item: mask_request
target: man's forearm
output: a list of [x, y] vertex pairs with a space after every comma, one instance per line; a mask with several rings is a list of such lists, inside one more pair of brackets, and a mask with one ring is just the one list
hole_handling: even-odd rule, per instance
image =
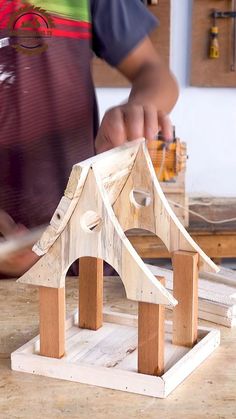
[[178, 87], [176, 80], [172, 73], [162, 65], [158, 63], [151, 63], [143, 66], [136, 76], [132, 81], [132, 89], [129, 98], [129, 102], [145, 105], [155, 105], [159, 110], [164, 112], [168, 114], [172, 109], [176, 103], [179, 94]]
[[178, 88], [177, 83], [174, 77], [168, 69], [162, 62], [148, 37], [146, 37], [118, 66], [119, 71], [131, 81], [132, 87], [128, 102], [110, 109], [105, 114], [100, 127], [96, 140], [96, 149], [98, 153], [121, 145], [125, 142], [134, 140], [144, 136], [147, 140], [152, 140], [156, 138], [158, 132], [161, 132], [166, 141], [171, 141], [173, 138], [173, 130], [171, 122], [168, 115], [176, 103], [178, 96]]

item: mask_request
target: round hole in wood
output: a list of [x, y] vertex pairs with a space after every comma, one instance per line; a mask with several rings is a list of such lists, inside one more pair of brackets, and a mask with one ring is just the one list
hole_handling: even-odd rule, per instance
[[90, 233], [98, 232], [101, 230], [102, 224], [102, 219], [96, 212], [92, 211], [89, 210], [82, 215], [81, 220], [81, 226], [85, 232]]
[[151, 204], [152, 200], [151, 195], [150, 193], [146, 191], [138, 190], [133, 189], [130, 193], [130, 200], [133, 205], [137, 208], [140, 208], [147, 207]]

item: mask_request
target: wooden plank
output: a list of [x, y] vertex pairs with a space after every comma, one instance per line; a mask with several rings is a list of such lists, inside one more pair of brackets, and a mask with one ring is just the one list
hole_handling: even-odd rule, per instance
[[[207, 407], [208, 418], [214, 419], [221, 415], [233, 419], [235, 415], [236, 393], [236, 376], [235, 372], [236, 358], [236, 328], [229, 331], [226, 327], [221, 327], [222, 339], [221, 346], [186, 381], [167, 401], [144, 398], [137, 395], [103, 390], [87, 385], [80, 385], [66, 381], [53, 380], [32, 374], [13, 373], [10, 368], [10, 353], [14, 351], [37, 334], [38, 322], [38, 293], [36, 288], [18, 283], [14, 280], [0, 280], [0, 322], [1, 326], [0, 357], [1, 387], [0, 391], [1, 403], [1, 414], [5, 419], [27, 415], [34, 418], [42, 417], [49, 418], [58, 415], [58, 407], [63, 410], [62, 416], [68, 416], [81, 417], [81, 413], [85, 410], [84, 417], [99, 411], [99, 419], [116, 416], [124, 418], [131, 418], [136, 414], [148, 418], [153, 418], [158, 410], [160, 418], [176, 419], [180, 417], [184, 419], [203, 419]], [[121, 282], [111, 277], [108, 282], [105, 278], [105, 297], [108, 305], [112, 306], [113, 311], [133, 312], [135, 304], [124, 298], [123, 288]], [[67, 312], [73, 312], [77, 304], [75, 297], [78, 286], [74, 278], [68, 278], [66, 282], [67, 304]], [[14, 364], [20, 368], [18, 360], [14, 359]], [[148, 376], [156, 381], [156, 377]], [[59, 362], [63, 360], [55, 360]]]
[[60, 358], [64, 356], [65, 350], [65, 288], [58, 289], [43, 287], [39, 287], [39, 303], [40, 325], [40, 354], [43, 356], [55, 358]]
[[[164, 333], [165, 311], [165, 307], [161, 305], [138, 302], [138, 372], [144, 374], [160, 376], [164, 373]], [[165, 286], [165, 277], [157, 277], [163, 286]]]
[[196, 215], [192, 213], [190, 215], [190, 226], [191, 230], [201, 231], [205, 231], [213, 233], [216, 232], [221, 233], [226, 232], [224, 233], [236, 231], [236, 198], [222, 197], [206, 197], [204, 198], [198, 197], [190, 199], [190, 209], [208, 219], [213, 220], [219, 221], [226, 220], [230, 220], [226, 223], [214, 224], [210, 224], [200, 218]]
[[[198, 305], [198, 318], [229, 327], [234, 327], [236, 320], [236, 272], [225, 269], [221, 269], [220, 274], [215, 274], [203, 273], [199, 275], [198, 298], [199, 298]], [[165, 276], [166, 282], [166, 288], [169, 290], [173, 290], [173, 272], [170, 270], [156, 266], [147, 265], [154, 275], [161, 275]]]
[[[117, 353], [117, 362], [110, 364], [108, 359], [114, 355], [106, 350], [107, 346], [104, 340], [104, 349], [103, 353], [107, 360], [105, 363], [107, 367], [96, 364], [96, 356], [94, 362], [89, 363], [81, 360], [73, 362], [70, 357], [70, 353], [61, 359], [51, 359], [34, 354], [34, 348], [36, 343], [35, 338], [19, 349], [12, 354], [12, 369], [21, 372], [26, 372], [50, 377], [93, 385], [161, 398], [165, 397], [173, 390], [213, 352], [219, 344], [220, 338], [220, 332], [217, 330], [199, 327], [200, 342], [192, 349], [183, 352], [183, 348], [177, 348], [177, 352], [173, 347], [172, 360], [171, 365], [167, 372], [161, 377], [156, 377], [138, 373], [135, 367], [135, 351], [131, 353], [128, 352], [126, 357], [122, 360], [122, 354]], [[92, 339], [95, 339], [95, 344], [92, 350], [96, 353], [99, 348], [96, 343], [96, 334], [101, 332], [94, 332], [84, 330], [80, 332], [77, 328], [78, 338], [81, 334], [92, 334]], [[110, 324], [116, 330], [118, 335], [124, 327]], [[167, 346], [172, 347], [168, 337]], [[89, 344], [88, 355], [90, 354], [91, 349]], [[123, 331], [127, 330], [126, 326]], [[119, 361], [122, 366], [119, 366]]]
[[173, 344], [183, 346], [192, 347], [196, 344], [197, 340], [198, 305], [198, 264], [199, 258], [198, 253], [177, 251], [173, 255], [173, 293], [179, 304], [175, 308], [173, 314]]
[[[212, 258], [216, 257], [225, 258], [232, 258], [236, 257], [236, 231], [219, 233], [213, 233], [205, 231], [193, 231], [189, 230], [190, 234], [193, 239], [202, 249], [208, 256]], [[170, 254], [160, 239], [154, 235], [136, 231], [135, 233], [129, 231], [127, 235], [131, 243], [134, 247], [139, 255], [143, 258], [170, 258]]]
[[103, 311], [103, 260], [95, 258], [87, 257], [81, 257], [79, 263], [79, 328], [86, 328], [92, 330], [97, 330], [102, 326], [103, 320], [102, 309]]

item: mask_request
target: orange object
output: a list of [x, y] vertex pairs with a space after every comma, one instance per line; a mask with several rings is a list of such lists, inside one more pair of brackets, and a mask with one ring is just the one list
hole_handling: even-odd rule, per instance
[[186, 143], [180, 141], [180, 139], [175, 139], [172, 143], [168, 144], [162, 140], [157, 140], [148, 141], [148, 148], [154, 167], [158, 180], [163, 182], [173, 180], [178, 174], [180, 172], [185, 169], [186, 165], [187, 156], [187, 152]]

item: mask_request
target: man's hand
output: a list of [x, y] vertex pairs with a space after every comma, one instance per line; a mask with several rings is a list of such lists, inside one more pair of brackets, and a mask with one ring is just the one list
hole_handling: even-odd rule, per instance
[[163, 136], [167, 142], [172, 140], [173, 136], [173, 131], [170, 119], [164, 112], [158, 111], [155, 105], [143, 105], [130, 101], [127, 104], [115, 107], [109, 110], [105, 115], [103, 119], [97, 136], [95, 145], [97, 154], [121, 145], [127, 141], [131, 141], [143, 137], [149, 140], [154, 140], [159, 132], [162, 131]]
[[[29, 269], [39, 258], [31, 249], [32, 246], [17, 250], [16, 251], [6, 255], [2, 255], [0, 250], [0, 276], [2, 277], [6, 276], [9, 277], [19, 277]], [[28, 234], [28, 230], [23, 226], [15, 224], [14, 220], [4, 211], [0, 210], [0, 232], [6, 240], [13, 240], [14, 237], [23, 240], [24, 236]], [[4, 246], [5, 241], [2, 238], [2, 245]]]
[[0, 260], [0, 273], [1, 277], [5, 277], [4, 276], [8, 277], [17, 278], [21, 276], [36, 263], [39, 258], [31, 249], [26, 249], [21, 251], [20, 251], [15, 254], [8, 257], [4, 260]]
[[154, 140], [161, 130], [163, 138], [167, 141], [172, 140], [173, 136], [172, 127], [168, 115], [176, 103], [178, 96], [178, 88], [176, 80], [168, 68], [161, 60], [148, 37], [147, 37], [119, 64], [118, 70], [129, 79], [132, 84], [131, 92], [127, 104], [115, 107], [111, 109], [105, 114], [98, 133], [95, 144], [97, 153], [102, 152], [114, 147], [119, 146], [127, 141], [131, 141], [144, 136], [147, 140]]

